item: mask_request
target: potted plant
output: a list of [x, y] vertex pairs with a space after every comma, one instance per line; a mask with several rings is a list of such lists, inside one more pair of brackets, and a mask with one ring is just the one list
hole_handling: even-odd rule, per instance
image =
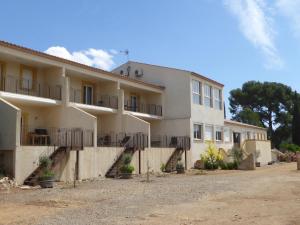
[[184, 166], [182, 162], [178, 161], [176, 165], [176, 168], [177, 174], [182, 174], [186, 171], [185, 170]]
[[54, 178], [55, 174], [49, 170], [52, 164], [52, 160], [47, 156], [41, 156], [39, 160], [39, 164], [42, 169], [42, 171], [41, 176], [40, 174], [38, 181], [39, 179], [39, 185], [43, 188], [53, 188]]
[[125, 154], [123, 157], [123, 164], [120, 168], [121, 175], [120, 178], [125, 179], [130, 179], [132, 176], [132, 174], [134, 170], [134, 166], [133, 166], [130, 164], [132, 159], [132, 156], [129, 154]]

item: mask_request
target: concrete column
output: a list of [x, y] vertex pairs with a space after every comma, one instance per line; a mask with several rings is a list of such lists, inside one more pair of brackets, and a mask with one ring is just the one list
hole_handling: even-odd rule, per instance
[[96, 147], [97, 147], [97, 119], [99, 118], [96, 118], [94, 122], [94, 131], [93, 142], [94, 140], [93, 146]]
[[124, 114], [124, 91], [123, 89], [119, 89], [118, 92], [119, 92], [118, 95], [118, 109], [119, 113]]

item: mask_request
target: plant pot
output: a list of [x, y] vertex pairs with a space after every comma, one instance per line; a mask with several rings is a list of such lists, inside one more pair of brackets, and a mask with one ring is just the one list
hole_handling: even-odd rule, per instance
[[41, 187], [42, 188], [53, 188], [54, 184], [54, 177], [48, 177], [46, 178], [40, 178], [39, 180], [39, 184]]
[[132, 173], [121, 173], [120, 176], [121, 179], [131, 179], [132, 177]]
[[260, 167], [260, 165], [261, 167], [260, 162], [257, 162], [255, 163], [256, 167]]
[[183, 168], [176, 168], [177, 174], [181, 174], [185, 173], [185, 169]]

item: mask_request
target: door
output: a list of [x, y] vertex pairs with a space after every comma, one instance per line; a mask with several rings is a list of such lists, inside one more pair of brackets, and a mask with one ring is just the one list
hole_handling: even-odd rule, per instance
[[29, 143], [29, 132], [28, 117], [28, 113], [24, 112], [22, 112], [21, 116], [21, 120], [20, 139], [21, 145], [28, 145]]
[[234, 147], [238, 147], [239, 148], [240, 147], [241, 135], [240, 133], [234, 132], [233, 133], [233, 137]]
[[93, 103], [93, 86], [88, 85], [84, 85], [83, 92], [83, 103], [85, 104], [92, 105]]
[[131, 96], [131, 100], [130, 98], [131, 102], [131, 110], [135, 112], [137, 111], [138, 104], [137, 100], [138, 102], [137, 97], [138, 96], [132, 95]]

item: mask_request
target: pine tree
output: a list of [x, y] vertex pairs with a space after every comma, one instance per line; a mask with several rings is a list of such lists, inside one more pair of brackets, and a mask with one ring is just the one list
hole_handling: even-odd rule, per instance
[[292, 137], [293, 143], [299, 145], [300, 147], [300, 101], [299, 96], [297, 92], [295, 92], [293, 108], [293, 113], [292, 130]]

